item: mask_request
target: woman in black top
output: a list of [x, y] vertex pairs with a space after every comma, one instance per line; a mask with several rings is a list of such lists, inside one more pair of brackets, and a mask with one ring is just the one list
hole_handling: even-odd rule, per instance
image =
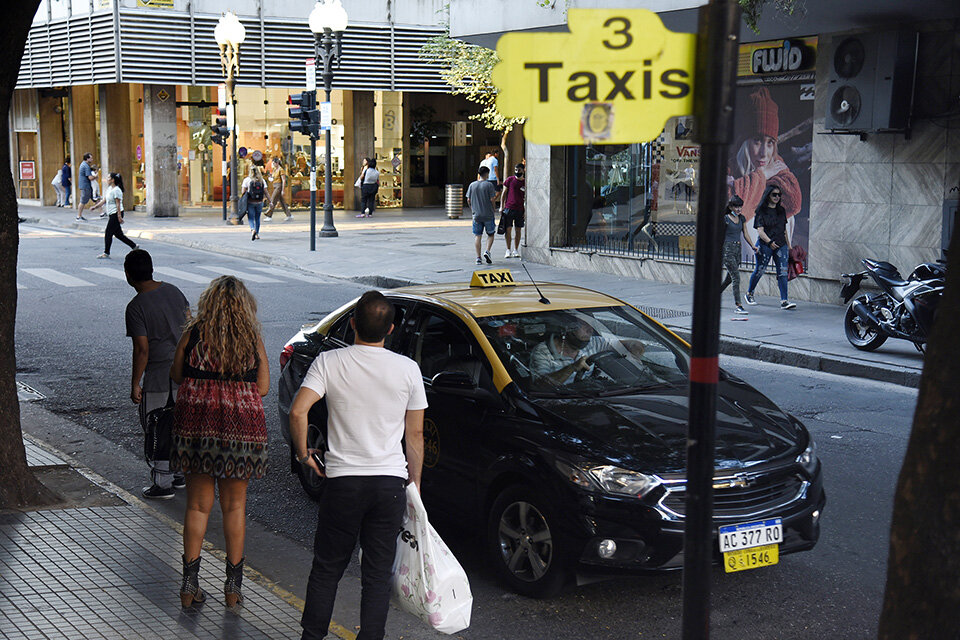
[[745, 315], [749, 313], [742, 307], [740, 291], [740, 275], [739, 266], [741, 258], [741, 248], [740, 237], [742, 236], [753, 252], [757, 253], [757, 248], [753, 244], [747, 234], [744, 227], [746, 221], [741, 212], [743, 205], [743, 200], [738, 196], [734, 195], [730, 200], [724, 212], [725, 233], [723, 248], [723, 266], [726, 270], [727, 274], [722, 284], [721, 291], [732, 283], [736, 314]]
[[755, 268], [750, 278], [748, 291], [745, 298], [748, 304], [755, 305], [754, 291], [758, 282], [771, 258], [774, 258], [774, 264], [776, 269], [778, 286], [781, 299], [781, 309], [787, 310], [796, 308], [796, 305], [788, 300], [787, 290], [788, 268], [790, 245], [786, 232], [787, 218], [785, 208], [781, 205], [782, 191], [778, 185], [772, 184], [765, 189], [762, 199], [755, 212], [754, 225], [758, 232], [758, 255]]

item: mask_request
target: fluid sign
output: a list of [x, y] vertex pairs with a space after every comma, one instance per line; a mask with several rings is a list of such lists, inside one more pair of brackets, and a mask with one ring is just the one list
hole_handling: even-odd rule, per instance
[[668, 31], [656, 13], [642, 9], [569, 9], [569, 33], [508, 33], [500, 38], [497, 49], [501, 61], [494, 67], [492, 79], [498, 89], [497, 108], [506, 117], [527, 117], [524, 136], [533, 143], [562, 145], [593, 143], [631, 143], [653, 140], [659, 135], [668, 117], [692, 113], [693, 109], [693, 83], [696, 35]]

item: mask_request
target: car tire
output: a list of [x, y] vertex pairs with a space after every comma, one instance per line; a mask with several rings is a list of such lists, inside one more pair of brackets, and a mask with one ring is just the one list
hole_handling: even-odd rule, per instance
[[[303, 489], [312, 500], [319, 501], [323, 494], [327, 478], [318, 476], [312, 469], [300, 464], [297, 458], [295, 449], [291, 445], [291, 465]], [[326, 444], [322, 434], [317, 427], [311, 424], [308, 428], [308, 446], [319, 450], [326, 453]]]
[[552, 596], [559, 592], [571, 576], [569, 559], [571, 546], [557, 526], [558, 518], [549, 501], [539, 492], [520, 486], [512, 486], [501, 492], [494, 502], [488, 515], [487, 536], [487, 546], [495, 571], [500, 579], [516, 592], [529, 597], [544, 598]]

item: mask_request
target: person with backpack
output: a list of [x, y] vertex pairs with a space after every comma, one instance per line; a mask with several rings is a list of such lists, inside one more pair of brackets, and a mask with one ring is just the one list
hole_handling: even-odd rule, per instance
[[266, 191], [266, 187], [260, 167], [252, 166], [248, 177], [244, 179], [242, 186], [241, 197], [246, 196], [247, 205], [246, 210], [249, 226], [251, 230], [251, 242], [259, 238], [259, 232], [263, 202], [265, 198]]

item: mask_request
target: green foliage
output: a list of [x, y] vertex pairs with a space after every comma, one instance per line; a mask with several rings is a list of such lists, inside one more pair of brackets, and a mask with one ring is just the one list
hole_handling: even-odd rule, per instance
[[482, 108], [479, 114], [470, 115], [470, 119], [479, 121], [488, 128], [499, 132], [503, 135], [510, 132], [514, 126], [524, 122], [524, 118], [507, 118], [496, 109], [496, 96], [498, 91], [491, 81], [492, 70], [499, 61], [496, 51], [451, 38], [447, 35], [433, 37], [420, 50], [420, 58], [431, 61], [439, 66], [441, 78], [452, 88], [451, 94], [462, 95]]
[[758, 25], [764, 6], [771, 2], [779, 12], [785, 16], [801, 18], [805, 13], [805, 9], [804, 0], [738, 0], [743, 12], [743, 18], [748, 27], [756, 33], [760, 32]]

